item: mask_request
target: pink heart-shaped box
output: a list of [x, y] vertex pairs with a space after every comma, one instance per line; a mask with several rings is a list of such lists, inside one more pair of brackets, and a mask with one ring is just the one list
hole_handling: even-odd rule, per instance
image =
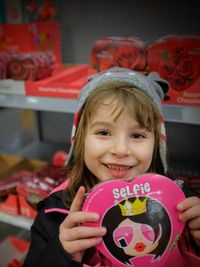
[[153, 267], [159, 267], [163, 266], [170, 255], [178, 240], [183, 230], [185, 224], [178, 220], [178, 212], [175, 206], [180, 202], [185, 199], [185, 195], [179, 186], [167, 177], [152, 173], [148, 173], [137, 177], [130, 181], [122, 180], [109, 180], [96, 185], [86, 199], [83, 206], [83, 211], [96, 212], [101, 216], [98, 222], [88, 223], [85, 225], [96, 226], [103, 226], [107, 228], [107, 233], [103, 238], [102, 242], [97, 245], [97, 249], [116, 266]]

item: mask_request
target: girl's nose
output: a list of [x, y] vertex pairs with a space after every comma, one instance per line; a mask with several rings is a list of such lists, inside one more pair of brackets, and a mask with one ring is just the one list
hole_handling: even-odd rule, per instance
[[127, 156], [131, 154], [130, 146], [128, 140], [125, 138], [118, 138], [114, 140], [113, 139], [112, 145], [110, 149], [110, 153], [114, 155], [119, 158], [121, 158]]

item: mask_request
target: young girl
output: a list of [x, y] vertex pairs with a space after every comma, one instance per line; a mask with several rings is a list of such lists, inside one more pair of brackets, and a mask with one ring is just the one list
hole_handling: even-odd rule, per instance
[[[96, 75], [85, 85], [80, 95], [73, 125], [70, 150], [67, 165], [69, 176], [66, 183], [66, 189], [62, 186], [39, 204], [37, 216], [31, 230], [31, 245], [26, 259], [23, 266], [28, 267], [37, 266], [68, 267], [113, 266], [107, 259], [96, 250], [95, 246], [101, 242], [102, 237], [106, 235], [106, 229], [102, 227], [95, 227], [83, 226], [83, 223], [96, 221], [100, 218], [97, 213], [83, 212], [82, 208], [85, 192], [89, 192], [93, 186], [100, 182], [112, 179], [129, 179], [147, 172], [154, 172], [168, 176], [166, 156], [166, 139], [160, 101], [168, 88], [168, 84], [155, 73], [145, 76], [131, 70], [122, 68], [113, 68]], [[200, 259], [198, 255], [200, 243], [200, 199], [193, 196], [187, 198], [176, 206], [180, 213], [180, 220], [187, 222], [187, 226], [165, 267], [171, 267], [200, 266]]]

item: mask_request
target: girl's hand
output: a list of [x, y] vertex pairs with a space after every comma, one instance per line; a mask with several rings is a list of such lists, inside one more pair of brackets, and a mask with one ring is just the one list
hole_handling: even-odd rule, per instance
[[99, 215], [95, 213], [81, 211], [82, 206], [84, 197], [85, 189], [82, 185], [78, 191], [72, 203], [71, 208], [68, 215], [65, 219], [61, 224], [59, 230], [59, 239], [64, 249], [67, 253], [71, 255], [73, 260], [81, 262], [84, 254], [85, 250], [98, 244], [102, 240], [102, 236], [106, 234], [106, 229], [102, 227], [93, 227], [83, 226], [80, 224], [87, 222], [95, 222], [99, 220]]
[[187, 222], [188, 220], [188, 224], [190, 231], [190, 232], [198, 246], [200, 247], [200, 198], [193, 196], [195, 197], [191, 197], [187, 198], [177, 205], [177, 209], [182, 213], [179, 215], [179, 219], [184, 222]]

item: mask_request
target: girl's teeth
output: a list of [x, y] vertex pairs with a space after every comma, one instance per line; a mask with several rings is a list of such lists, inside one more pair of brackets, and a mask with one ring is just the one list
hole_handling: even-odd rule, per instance
[[129, 167], [128, 166], [124, 166], [112, 165], [107, 165], [109, 169], [119, 171], [124, 171], [129, 169]]

